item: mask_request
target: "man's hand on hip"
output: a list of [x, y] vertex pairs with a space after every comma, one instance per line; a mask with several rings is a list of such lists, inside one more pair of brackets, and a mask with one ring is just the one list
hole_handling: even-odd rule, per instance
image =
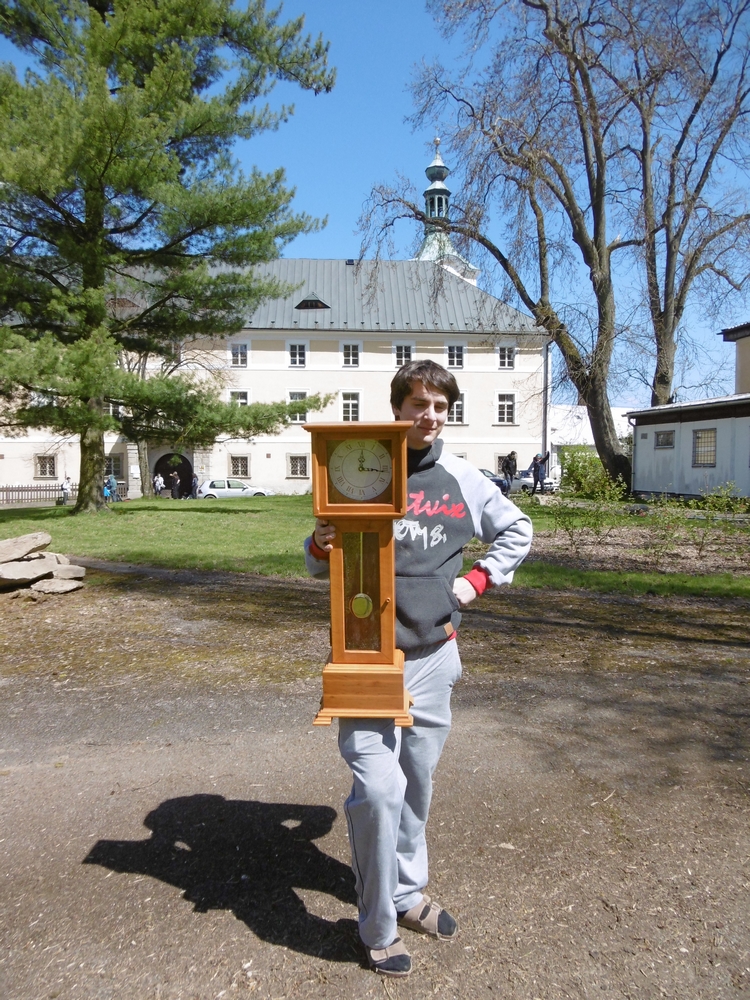
[[477, 592], [470, 582], [462, 577], [455, 580], [453, 586], [453, 592], [459, 603], [462, 607], [467, 605], [476, 598]]

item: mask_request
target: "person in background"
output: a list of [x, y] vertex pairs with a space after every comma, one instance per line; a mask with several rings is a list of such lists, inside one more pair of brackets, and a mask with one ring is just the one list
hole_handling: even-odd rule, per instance
[[192, 476], [191, 485], [191, 490], [190, 497], [193, 499], [197, 499], [198, 490], [199, 482], [197, 474], [194, 472]]
[[175, 471], [173, 471], [170, 476], [171, 480], [171, 495], [173, 499], [180, 499], [180, 479], [178, 473]]
[[118, 501], [121, 499], [118, 494], [116, 477], [111, 473], [107, 478], [107, 484], [109, 489], [110, 495], [113, 501]]
[[71, 478], [67, 475], [61, 484], [62, 498], [62, 504], [67, 505], [72, 486]]
[[507, 484], [507, 494], [511, 493], [511, 485], [517, 470], [517, 454], [515, 451], [511, 451], [503, 460], [501, 470]]
[[534, 457], [531, 468], [533, 477], [533, 483], [532, 494], [536, 492], [537, 484], [542, 494], [544, 490], [544, 482], [546, 475], [546, 465], [550, 456], [549, 450], [543, 457], [541, 453], [537, 453]]
[[153, 486], [154, 492], [157, 497], [160, 497], [165, 485], [164, 479], [158, 471], [154, 476], [153, 481]]

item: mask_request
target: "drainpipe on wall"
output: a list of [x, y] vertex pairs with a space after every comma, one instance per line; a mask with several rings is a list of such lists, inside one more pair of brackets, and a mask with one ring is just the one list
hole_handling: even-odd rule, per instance
[[[541, 454], [546, 454], [549, 449], [548, 438], [549, 412], [550, 399], [549, 382], [549, 354], [551, 341], [547, 340], [544, 349], [543, 378], [543, 404], [542, 441]], [[547, 475], [549, 474], [550, 459]]]
[[635, 469], [636, 468], [637, 426], [634, 418], [628, 417], [628, 424], [633, 430], [632, 438], [633, 442], [631, 458], [631, 482], [630, 489], [631, 495], [634, 491]]

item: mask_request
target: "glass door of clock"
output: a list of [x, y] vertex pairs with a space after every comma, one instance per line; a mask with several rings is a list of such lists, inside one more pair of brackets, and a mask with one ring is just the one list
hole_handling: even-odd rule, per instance
[[344, 620], [345, 648], [350, 651], [381, 651], [380, 533], [369, 531], [343, 531], [342, 543], [344, 570]]

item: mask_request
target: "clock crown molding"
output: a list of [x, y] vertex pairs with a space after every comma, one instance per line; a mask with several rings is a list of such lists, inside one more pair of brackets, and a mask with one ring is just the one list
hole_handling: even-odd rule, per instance
[[384, 422], [347, 421], [323, 423], [312, 422], [304, 424], [303, 429], [311, 433], [333, 434], [337, 437], [340, 432], [344, 437], [365, 438], [378, 436], [382, 437], [394, 432], [398, 433], [402, 431], [407, 432], [413, 425], [412, 421], [394, 421]]

